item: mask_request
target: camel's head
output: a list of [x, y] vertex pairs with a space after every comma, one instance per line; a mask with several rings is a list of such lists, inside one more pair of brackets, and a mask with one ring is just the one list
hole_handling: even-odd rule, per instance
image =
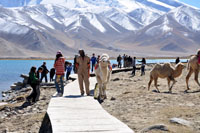
[[178, 69], [183, 70], [186, 66], [182, 63], [181, 62], [176, 65], [176, 69]]
[[101, 67], [106, 67], [110, 64], [109, 57], [107, 54], [102, 54], [99, 61]]

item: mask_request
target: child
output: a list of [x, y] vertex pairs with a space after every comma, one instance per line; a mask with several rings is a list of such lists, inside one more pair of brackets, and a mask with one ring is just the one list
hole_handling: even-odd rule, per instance
[[66, 81], [69, 80], [69, 75], [71, 74], [72, 68], [72, 63], [70, 63], [66, 68], [67, 73], [66, 74]]

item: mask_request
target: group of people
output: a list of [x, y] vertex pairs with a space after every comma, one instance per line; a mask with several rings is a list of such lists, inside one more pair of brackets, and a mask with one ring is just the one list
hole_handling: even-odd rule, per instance
[[[133, 58], [130, 56], [124, 54], [123, 56], [119, 55], [117, 58], [118, 66], [117, 64], [118, 68], [121, 68], [122, 66], [122, 60], [123, 62], [123, 66], [124, 68], [129, 67], [133, 67], [132, 74], [134, 76], [135, 76], [136, 66], [136, 57], [133, 57]], [[145, 71], [146, 59], [144, 58], [143, 57], [141, 61], [137, 61], [140, 62], [141, 62], [141, 69], [140, 67], [141, 71], [141, 76], [144, 75], [145, 75]]]
[[[75, 60], [74, 58], [74, 72], [78, 74], [78, 78], [80, 90], [82, 97], [85, 93], [86, 90], [86, 93], [88, 97], [90, 94], [89, 84], [90, 68], [90, 61], [92, 64], [92, 69], [91, 71], [93, 72], [95, 65], [98, 61], [100, 56], [99, 56], [96, 58], [94, 53], [91, 59], [86, 55], [85, 54], [84, 50], [79, 50], [79, 56], [76, 56]], [[70, 75], [73, 68], [72, 63], [66, 62], [64, 57], [61, 51], [58, 51], [54, 62], [54, 69], [53, 67], [50, 71], [50, 82], [52, 79], [52, 73], [55, 73], [55, 86], [57, 90], [57, 92], [56, 96], [62, 96], [64, 91], [64, 81], [65, 71], [66, 73], [66, 80], [69, 80], [69, 75]], [[39, 100], [40, 91], [39, 87], [41, 82], [42, 82], [43, 78], [45, 78], [45, 82], [48, 82], [47, 75], [48, 72], [49, 74], [49, 71], [46, 66], [46, 62], [43, 62], [43, 65], [36, 70], [37, 68], [34, 66], [31, 67], [29, 74], [29, 80], [31, 81], [28, 81], [33, 90], [32, 91], [30, 95], [26, 98], [28, 102], [32, 102], [31, 101], [34, 103]], [[85, 90], [85, 91], [84, 91], [84, 87], [83, 84], [85, 84]], [[41, 74], [41, 79], [40, 76], [40, 72]]]

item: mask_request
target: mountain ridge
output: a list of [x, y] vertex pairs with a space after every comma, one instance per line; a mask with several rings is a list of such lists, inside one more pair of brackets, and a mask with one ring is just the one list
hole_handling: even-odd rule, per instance
[[[164, 1], [162, 0], [158, 0], [154, 2], [151, 0], [104, 0], [106, 1], [98, 0], [60, 0], [60, 2], [54, 1], [36, 0], [30, 1], [32, 0], [22, 1], [21, 5], [24, 3], [32, 6], [28, 6], [11, 8], [0, 7], [0, 26], [4, 28], [0, 28], [0, 37], [5, 48], [7, 43], [7, 52], [12, 47], [19, 47], [18, 54], [22, 53], [23, 56], [29, 56], [30, 51], [32, 51], [32, 56], [50, 56], [58, 50], [62, 50], [65, 55], [73, 56], [81, 48], [86, 50], [90, 54], [94, 52], [98, 54], [105, 52], [109, 53], [114, 56], [125, 53], [132, 55], [135, 54], [138, 56], [150, 56], [158, 54], [169, 55], [189, 55], [199, 47], [200, 24], [200, 10], [196, 9], [173, 0]], [[16, 52], [11, 52], [10, 56], [16, 56]], [[4, 51], [0, 56], [6, 56]], [[188, 49], [190, 44], [192, 48]], [[65, 3], [63, 5], [58, 3]], [[142, 51], [146, 48], [145, 52]], [[67, 7], [66, 4], [70, 4]], [[134, 9], [131, 7], [135, 6]]]

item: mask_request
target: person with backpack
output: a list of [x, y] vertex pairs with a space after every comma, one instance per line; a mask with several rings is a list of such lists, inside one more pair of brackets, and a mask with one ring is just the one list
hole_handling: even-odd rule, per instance
[[[57, 95], [55, 96], [62, 96], [64, 92], [64, 85], [63, 80], [64, 82], [65, 68], [65, 58], [63, 56], [61, 51], [58, 51], [56, 55], [56, 58], [54, 63], [54, 67], [56, 71], [55, 84], [57, 91]], [[59, 82], [60, 82], [61, 86], [59, 86]]]
[[28, 85], [29, 83], [32, 88], [33, 89], [30, 95], [26, 98], [28, 102], [31, 102], [31, 99], [34, 104], [36, 102], [37, 92], [36, 88], [38, 85], [40, 81], [36, 76], [36, 67], [34, 66], [32, 66], [29, 73]]
[[41, 83], [43, 79], [44, 77], [45, 79], [46, 84], [48, 82], [47, 75], [49, 71], [46, 66], [46, 62], [43, 62], [43, 65], [41, 66], [43, 69], [42, 73], [41, 74]]

